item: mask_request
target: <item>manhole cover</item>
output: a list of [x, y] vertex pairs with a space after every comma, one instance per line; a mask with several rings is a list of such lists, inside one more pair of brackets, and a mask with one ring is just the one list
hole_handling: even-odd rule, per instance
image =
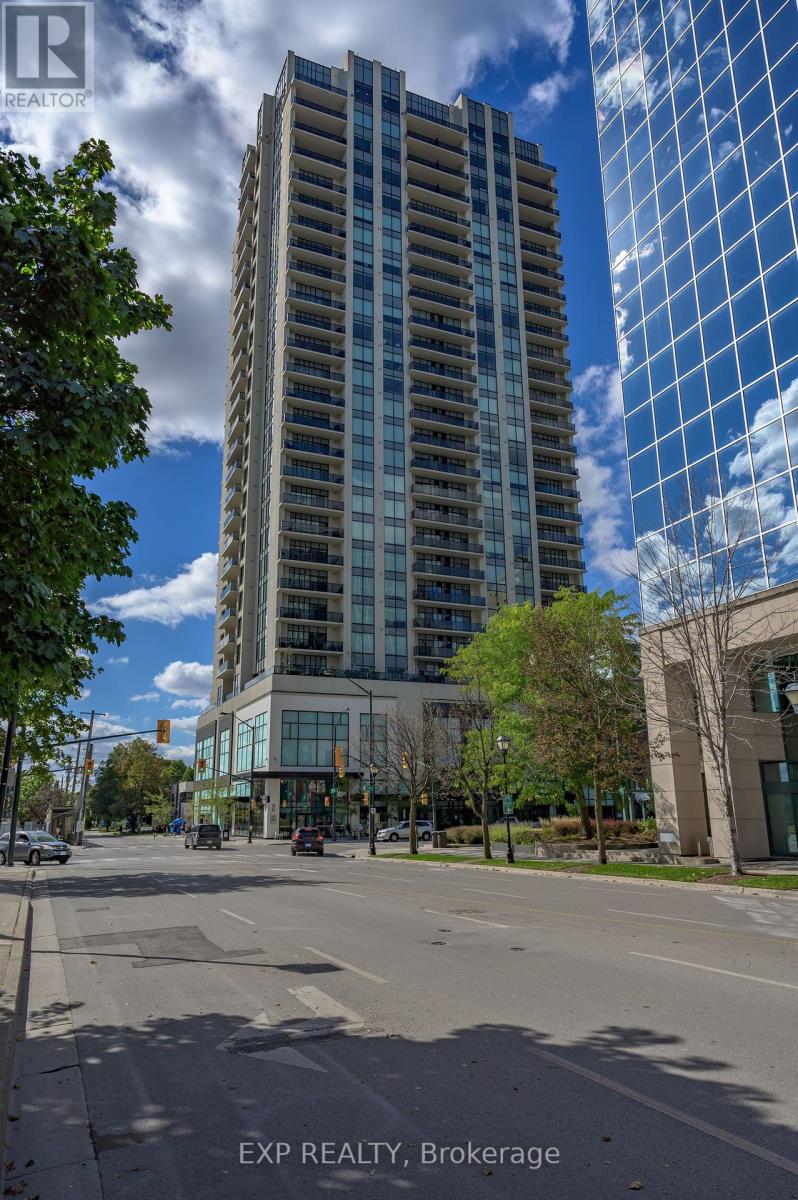
[[463, 916], [480, 916], [485, 914], [485, 910], [477, 908], [459, 908], [454, 910], [450, 910], [450, 915]]
[[433, 946], [443, 946], [447, 943], [441, 940], [434, 940], [436, 941], [431, 941], [429, 944]]

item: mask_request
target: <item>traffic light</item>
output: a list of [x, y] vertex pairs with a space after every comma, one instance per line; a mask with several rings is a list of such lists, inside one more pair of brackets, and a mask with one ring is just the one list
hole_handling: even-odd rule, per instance
[[338, 778], [343, 779], [345, 776], [344, 753], [342, 747], [335, 745], [334, 755], [335, 771]]
[[364, 791], [362, 795], [362, 801], [365, 806], [369, 805], [370, 796], [368, 791]]
[[170, 743], [170, 727], [171, 723], [169, 719], [158, 719], [156, 723], [156, 744], [166, 744]]
[[86, 762], [86, 769], [87, 775], [94, 771], [94, 758], [89, 758]]
[[402, 769], [406, 770], [410, 770], [410, 764], [408, 755], [406, 752], [402, 752], [401, 757], [401, 765]]
[[325, 795], [323, 801], [324, 807], [329, 808], [331, 804], [331, 798], [329, 795]]

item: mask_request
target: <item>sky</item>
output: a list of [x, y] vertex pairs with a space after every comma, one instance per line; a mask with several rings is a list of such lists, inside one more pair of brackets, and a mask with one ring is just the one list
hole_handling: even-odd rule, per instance
[[90, 604], [125, 621], [126, 642], [97, 654], [98, 675], [88, 686], [80, 705], [98, 710], [98, 734], [152, 729], [158, 716], [172, 719], [171, 756], [192, 759], [194, 716], [207, 705], [210, 688], [230, 261], [242, 150], [253, 139], [261, 92], [272, 91], [288, 48], [324, 64], [339, 66], [347, 49], [406, 71], [408, 88], [437, 100], [454, 100], [461, 91], [515, 114], [517, 134], [543, 143], [545, 160], [557, 165], [578, 435], [589, 586], [630, 588], [624, 570], [632, 543], [619, 385], [583, 0], [406, 0], [400, 5], [384, 0], [297, 0], [127, 0], [126, 4], [98, 0], [95, 6], [95, 96], [93, 113], [0, 114], [2, 140], [39, 156], [46, 170], [65, 161], [86, 136], [105, 137], [117, 165], [112, 184], [118, 196], [118, 241], [134, 251], [143, 288], [162, 293], [173, 306], [173, 333], [151, 332], [124, 343], [123, 352], [138, 364], [152, 403], [150, 457], [102, 476], [95, 486], [104, 498], [124, 498], [137, 509], [138, 540], [130, 555], [131, 578], [89, 582], [86, 591]]

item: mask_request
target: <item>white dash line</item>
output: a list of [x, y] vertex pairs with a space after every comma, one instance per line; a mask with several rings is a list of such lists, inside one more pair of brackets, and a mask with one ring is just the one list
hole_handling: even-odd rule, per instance
[[708, 921], [694, 920], [681, 917], [666, 916], [661, 914], [641, 912], [630, 910], [623, 910], [611, 908], [607, 912], [619, 913], [629, 915], [634, 915], [661, 920], [671, 921], [701, 925], [713, 926], [723, 928], [729, 928], [722, 923]]
[[488, 926], [504, 929], [516, 928], [508, 925], [452, 913], [442, 913], [435, 910], [422, 909], [424, 912], [448, 919], [452, 918]]
[[322, 890], [355, 897], [356, 898], [363, 899], [367, 898], [363, 894], [355, 893], [346, 890], [333, 887], [323, 887]]
[[665, 962], [671, 964], [735, 977], [753, 982], [757, 982], [792, 990], [798, 991], [798, 985], [743, 973], [708, 966], [691, 962], [638, 952], [628, 952], [633, 956]]
[[461, 890], [482, 894], [491, 895], [503, 896], [521, 900], [526, 898], [516, 893], [510, 893], [502, 891], [496, 891], [485, 889], [463, 887]]
[[357, 967], [352, 964], [310, 946], [303, 946], [302, 949], [338, 966], [380, 984], [384, 984], [388, 981], [383, 978]]
[[223, 908], [219, 908], [221, 912], [231, 917], [249, 925], [253, 927], [256, 923], [233, 912]]

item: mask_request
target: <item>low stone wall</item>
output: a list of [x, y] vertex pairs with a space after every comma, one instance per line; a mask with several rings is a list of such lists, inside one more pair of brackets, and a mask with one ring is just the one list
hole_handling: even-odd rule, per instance
[[[530, 849], [534, 857], [545, 859], [596, 861], [597, 849], [566, 842], [536, 842]], [[618, 862], [663, 864], [673, 862], [673, 856], [661, 850], [657, 845], [653, 844], [625, 848], [607, 847], [607, 862]]]

